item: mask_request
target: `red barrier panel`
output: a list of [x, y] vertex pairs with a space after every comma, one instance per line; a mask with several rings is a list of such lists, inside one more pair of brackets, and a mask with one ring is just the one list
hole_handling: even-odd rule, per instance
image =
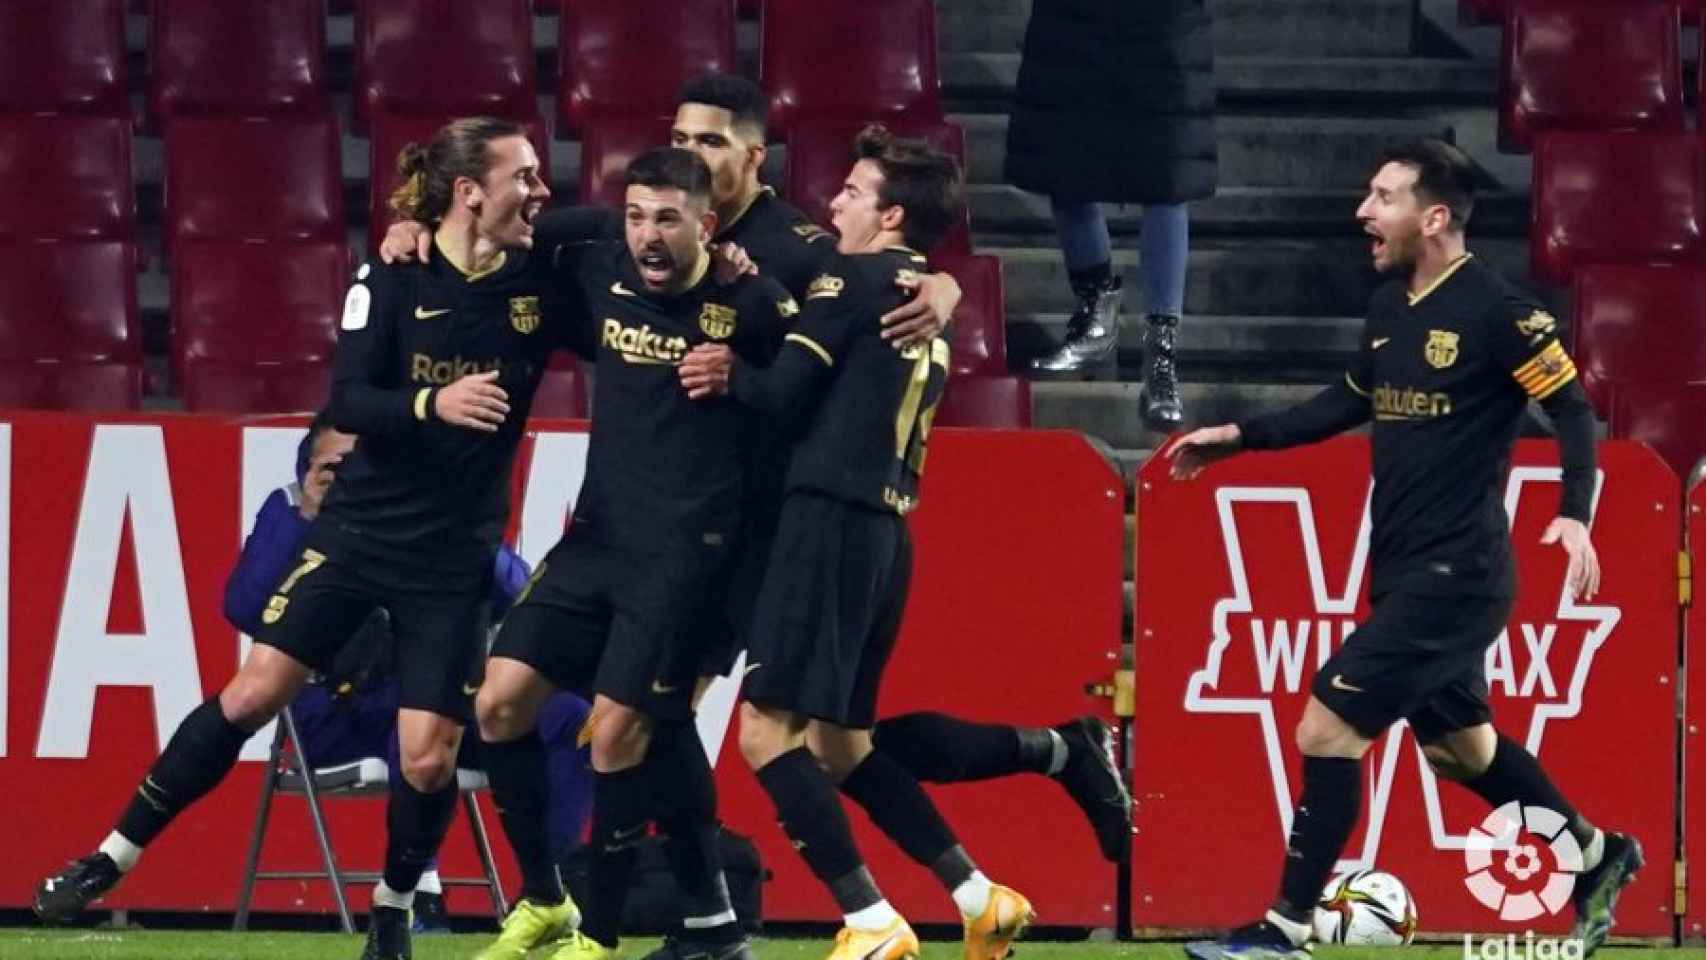
[[[1366, 507], [1370, 491], [1367, 438], [1351, 437], [1287, 453], [1248, 455], [1215, 466], [1194, 483], [1174, 483], [1158, 460], [1139, 471], [1136, 629], [1137, 677], [1133, 917], [1139, 926], [1224, 928], [1259, 915], [1274, 896], [1301, 765], [1292, 740], [1315, 669], [1366, 613]], [[1555, 443], [1519, 442], [1506, 491], [1522, 587], [1508, 630], [1488, 652], [1488, 676], [1498, 728], [1534, 749], [1566, 794], [1596, 823], [1632, 832], [1644, 841], [1650, 864], [1621, 900], [1619, 934], [1669, 934], [1674, 843], [1676, 557], [1680, 510], [1678, 480], [1652, 452], [1631, 443], [1601, 445], [1602, 481], [1592, 533], [1605, 570], [1601, 594], [1588, 606], [1564, 597], [1564, 551], [1537, 543], [1558, 502]], [[1339, 868], [1374, 864], [1400, 875], [1418, 899], [1423, 931], [1563, 931], [1571, 911], [1515, 924], [1477, 901], [1466, 885], [1465, 839], [1489, 812], [1479, 797], [1436, 780], [1402, 724], [1375, 744], [1365, 765], [1364, 813]]]
[[1706, 480], [1694, 485], [1688, 496], [1687, 538], [1691, 559], [1689, 586], [1693, 601], [1686, 614], [1684, 647], [1686, 702], [1684, 706], [1683, 773], [1684, 818], [1683, 851], [1685, 859], [1696, 865], [1690, 872], [1682, 934], [1697, 941], [1706, 936], [1706, 888], [1700, 864], [1706, 861], [1706, 573], [1701, 572], [1706, 561]]
[[[240, 655], [239, 636], [220, 616], [223, 585], [249, 519], [267, 494], [291, 475], [301, 419], [240, 421], [192, 416], [95, 419], [53, 414], [14, 414], [0, 421], [0, 544], [0, 696], [0, 845], [9, 859], [0, 881], [0, 906], [25, 906], [38, 879], [99, 842], [178, 720], [231, 676]], [[985, 719], [1050, 723], [1103, 706], [1082, 693], [1085, 682], [1107, 676], [1119, 633], [1121, 508], [1117, 473], [1076, 434], [943, 429], [933, 437], [924, 503], [913, 520], [918, 565], [905, 631], [891, 671], [884, 710], [935, 709]], [[1051, 923], [1111, 924], [1111, 871], [1099, 867], [1090, 833], [1059, 789], [1038, 776], [995, 786], [939, 790], [943, 808], [987, 873], [1029, 891]], [[247, 762], [158, 841], [106, 906], [136, 909], [231, 909], [257, 800], [261, 764]], [[732, 745], [731, 695], [707, 702], [700, 727], [721, 750], [719, 769], [725, 819], [756, 838], [778, 879], [766, 889], [767, 915], [777, 919], [833, 919], [835, 910], [804, 871]], [[536, 562], [559, 534], [584, 468], [584, 424], [537, 423], [518, 460], [513, 529], [521, 554]], [[951, 902], [924, 870], [907, 863], [858, 818], [861, 843], [891, 899], [919, 921], [952, 919]], [[358, 869], [382, 859], [382, 807], [374, 801], [330, 801], [332, 835], [343, 863]], [[301, 800], [278, 800], [266, 860], [276, 870], [319, 866]], [[327, 910], [324, 884], [268, 883], [259, 887], [257, 910]], [[458, 822], [444, 853], [446, 872], [473, 872], [471, 846]], [[486, 909], [479, 892], [458, 891], [452, 907], [469, 913]], [[244, 757], [264, 758], [267, 739], [256, 737]], [[517, 874], [500, 842], [503, 874], [513, 883]]]

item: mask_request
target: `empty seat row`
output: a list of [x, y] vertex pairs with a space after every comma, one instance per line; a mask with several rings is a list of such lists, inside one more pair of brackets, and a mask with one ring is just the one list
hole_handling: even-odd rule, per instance
[[[536, 110], [536, 61], [530, 0], [366, 0], [356, 6], [354, 117], [359, 131], [378, 113], [527, 115]], [[155, 127], [174, 116], [202, 113], [271, 114], [322, 111], [327, 105], [325, 0], [153, 0], [149, 42], [148, 113]], [[826, 4], [813, 0], [767, 0], [762, 19], [760, 80], [771, 93], [778, 131], [802, 115], [941, 116], [933, 8], [931, 0], [895, 0]], [[704, 71], [735, 69], [734, 0], [575, 0], [559, 16], [559, 119], [564, 132], [577, 132], [587, 116], [599, 112], [668, 110], [683, 81]], [[128, 116], [122, 0], [8, 0], [8, 29], [0, 32], [0, 111], [73, 111]]]
[[1682, 478], [1687, 476], [1706, 451], [1706, 265], [1661, 266], [1591, 265], [1577, 271], [1573, 299], [1574, 356], [1585, 387], [1613, 436], [1641, 441], [1651, 445]]

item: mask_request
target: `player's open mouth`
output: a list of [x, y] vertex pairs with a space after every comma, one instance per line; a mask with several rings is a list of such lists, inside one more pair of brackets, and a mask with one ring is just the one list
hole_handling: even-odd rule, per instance
[[650, 283], [659, 284], [667, 283], [673, 275], [674, 263], [673, 259], [666, 250], [654, 248], [645, 251], [635, 260], [642, 278]]
[[524, 204], [519, 211], [519, 218], [523, 226], [524, 232], [528, 235], [532, 234], [534, 222], [543, 208], [543, 201], [533, 201]]
[[1383, 237], [1371, 227], [1367, 227], [1364, 232], [1371, 238], [1371, 254], [1377, 258], [1383, 255], [1386, 251], [1386, 244]]

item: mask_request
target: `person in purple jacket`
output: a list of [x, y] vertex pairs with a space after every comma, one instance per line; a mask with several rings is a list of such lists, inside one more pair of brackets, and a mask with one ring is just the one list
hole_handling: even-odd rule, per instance
[[[331, 674], [314, 677], [290, 705], [310, 764], [315, 767], [333, 766], [370, 757], [383, 757], [396, 776], [399, 746], [395, 725], [400, 691], [390, 664], [393, 649], [386, 610], [379, 608], [340, 653]], [[355, 436], [334, 429], [324, 415], [315, 416], [298, 449], [295, 482], [272, 491], [256, 515], [254, 525], [227, 580], [223, 610], [226, 619], [244, 632], [255, 632], [268, 597], [299, 556], [311, 524], [345, 454], [355, 445]], [[576, 737], [590, 709], [585, 700], [571, 693], [558, 693], [544, 707], [539, 734], [544, 739], [550, 775], [551, 813], [548, 824], [552, 846], [564, 858], [580, 841], [590, 812], [592, 780], [585, 749], [576, 747]], [[495, 562], [491, 601], [493, 623], [500, 619], [524, 587], [531, 572], [528, 563], [507, 546], [500, 546]], [[436, 864], [422, 874], [415, 906], [415, 928], [422, 933], [449, 929]], [[477, 739], [464, 740], [457, 766], [478, 769]]]

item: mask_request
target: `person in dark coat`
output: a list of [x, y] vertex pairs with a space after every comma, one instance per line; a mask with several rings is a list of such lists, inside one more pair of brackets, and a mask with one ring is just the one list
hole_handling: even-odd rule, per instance
[[1111, 237], [1098, 203], [1136, 203], [1144, 205], [1142, 244], [1146, 309], [1144, 418], [1152, 429], [1171, 430], [1183, 422], [1174, 366], [1174, 340], [1183, 306], [1188, 247], [1187, 201], [1211, 197], [1217, 185], [1212, 28], [1204, 0], [1043, 0], [1036, 4], [1028, 25], [1007, 142], [1005, 178], [1018, 187], [1050, 197], [1077, 306], [1061, 347], [1032, 363], [1041, 372], [1077, 372], [1111, 358], [1117, 342], [1121, 277], [1111, 269]]

